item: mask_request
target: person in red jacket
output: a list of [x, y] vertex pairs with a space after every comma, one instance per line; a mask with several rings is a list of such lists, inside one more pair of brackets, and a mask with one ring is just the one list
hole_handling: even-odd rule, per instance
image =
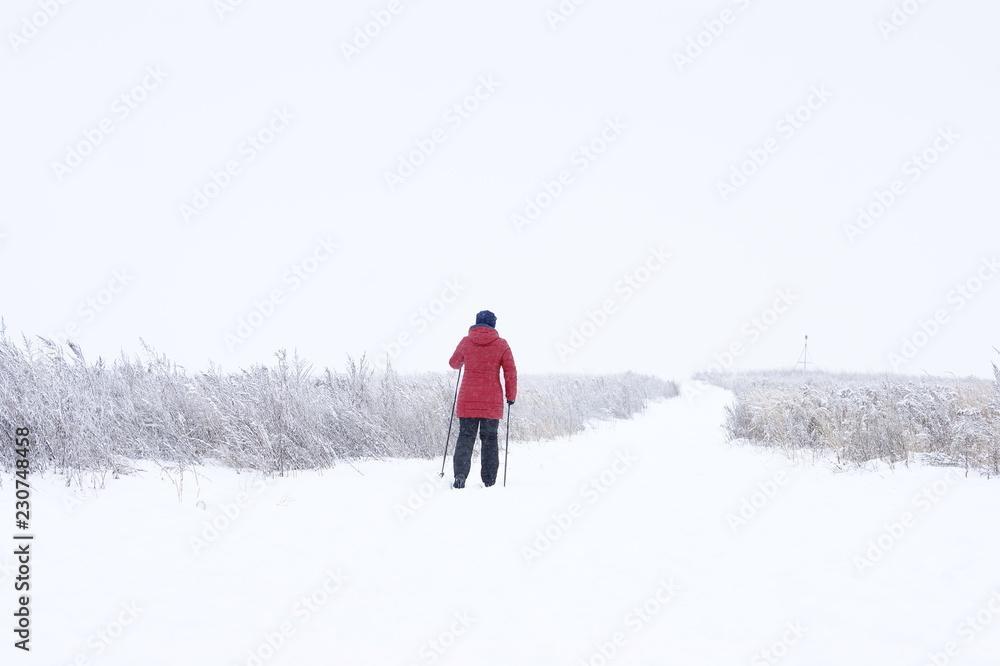
[[[464, 488], [470, 470], [472, 455], [477, 432], [481, 441], [481, 479], [488, 488], [495, 483], [499, 466], [498, 427], [504, 411], [504, 394], [508, 405], [514, 404], [517, 391], [517, 373], [513, 355], [507, 342], [495, 330], [496, 316], [487, 309], [476, 314], [476, 323], [459, 343], [449, 362], [453, 370], [466, 366], [457, 400], [456, 413], [461, 423], [454, 458], [454, 488]], [[503, 389], [500, 380], [500, 368], [503, 368]]]

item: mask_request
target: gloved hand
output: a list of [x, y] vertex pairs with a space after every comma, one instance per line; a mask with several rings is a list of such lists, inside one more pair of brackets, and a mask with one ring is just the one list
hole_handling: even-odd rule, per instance
[[509, 405], [513, 405], [514, 403], [514, 401], [512, 400], [507, 400], [507, 404]]

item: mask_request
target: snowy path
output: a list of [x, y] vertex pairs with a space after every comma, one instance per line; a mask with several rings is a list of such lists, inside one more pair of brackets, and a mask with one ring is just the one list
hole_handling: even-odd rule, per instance
[[[996, 665], [1000, 651], [1000, 480], [970, 479], [936, 468], [835, 474], [822, 464], [797, 466], [776, 453], [726, 445], [719, 423], [730, 394], [710, 387], [702, 395], [656, 404], [634, 421], [607, 424], [566, 441], [512, 445], [507, 488], [451, 490], [436, 478], [439, 461], [372, 463], [263, 483], [225, 470], [205, 469], [198, 488], [188, 474], [181, 503], [175, 485], [152, 470], [143, 477], [110, 481], [98, 498], [64, 488], [54, 479], [36, 479], [32, 653], [16, 662], [47, 665], [426, 664], [514, 665], [655, 664], [919, 665], [938, 652], [938, 664]], [[879, 536], [888, 552], [870, 567], [859, 562]], [[745, 499], [761, 507], [744, 525], [732, 523]], [[2, 588], [10, 591], [11, 559], [0, 557]], [[12, 508], [11, 485], [5, 482], [0, 499]], [[205, 532], [206, 520], [224, 527], [217, 536]]]

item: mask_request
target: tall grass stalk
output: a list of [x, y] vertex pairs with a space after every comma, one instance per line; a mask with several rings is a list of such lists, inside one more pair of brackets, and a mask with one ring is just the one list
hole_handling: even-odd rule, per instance
[[833, 453], [839, 461], [855, 466], [878, 459], [893, 464], [916, 460], [980, 471], [990, 475], [1000, 475], [1000, 369], [994, 363], [995, 383], [974, 378], [954, 379], [791, 372], [702, 377], [735, 393], [735, 403], [726, 410], [725, 428], [730, 439], [750, 441], [795, 452], [811, 452], [817, 456]]
[[[171, 463], [183, 469], [196, 464], [215, 464], [280, 474], [295, 470], [329, 468], [343, 461], [396, 457], [425, 458], [441, 455], [454, 392], [454, 373], [430, 373], [408, 376], [372, 367], [365, 358], [348, 360], [346, 371], [317, 370], [300, 357], [279, 350], [274, 366], [258, 365], [229, 374], [213, 367], [203, 372], [189, 372], [144, 345], [145, 357], [89, 363], [75, 344], [65, 348], [45, 339], [14, 344], [0, 326], [0, 432], [13, 433], [16, 426], [32, 429], [32, 464], [35, 470], [54, 470], [71, 476], [89, 473], [129, 474], [144, 460]], [[541, 440], [579, 432], [590, 420], [629, 418], [653, 400], [677, 396], [677, 385], [652, 377], [629, 373], [610, 376], [522, 375], [511, 435], [520, 440]], [[7, 450], [0, 465], [9, 470], [14, 452]], [[13, 438], [4, 438], [5, 447], [13, 447]]]

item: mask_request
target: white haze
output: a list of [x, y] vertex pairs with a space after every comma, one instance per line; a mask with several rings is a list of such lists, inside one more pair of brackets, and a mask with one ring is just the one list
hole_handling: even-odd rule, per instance
[[[217, 3], [125, 0], [63, 4], [29, 40], [12, 40], [41, 9], [38, 2], [15, 0], [2, 9], [3, 216], [0, 220], [0, 311], [11, 333], [53, 336], [76, 324], [72, 337], [91, 359], [141, 351], [140, 338], [188, 368], [272, 363], [275, 350], [294, 348], [318, 365], [342, 366], [347, 354], [386, 358], [386, 344], [405, 336], [393, 363], [403, 370], [441, 369], [478, 309], [492, 309], [521, 366], [534, 372], [639, 370], [680, 377], [714, 363], [737, 368], [792, 367], [807, 335], [816, 365], [830, 370], [989, 375], [995, 354], [1000, 287], [994, 279], [996, 254], [1000, 48], [994, 34], [1000, 6], [986, 0], [924, 4], [888, 36], [878, 26], [893, 15], [892, 2], [585, 2], [553, 29], [546, 15], [558, 2], [397, 2], [391, 22], [349, 63], [342, 46], [389, 2], [248, 1], [220, 14]], [[180, 208], [232, 161], [240, 169], [205, 210], [185, 223]], [[103, 124], [112, 131], [60, 182], [52, 165]], [[230, 348], [225, 336], [277, 290], [280, 303], [248, 339]], [[844, 227], [893, 187], [900, 180], [887, 213], [851, 243]], [[394, 192], [384, 174], [427, 140], [436, 149]], [[608, 300], [612, 311], [578, 351], [561, 355], [557, 349]], [[768, 161], [725, 203], [716, 185], [744, 160]], [[519, 234], [512, 220], [546, 185], [560, 196]], [[782, 294], [792, 303], [765, 331], [752, 328]], [[614, 141], [592, 163], [578, 149], [603, 133]], [[449, 289], [459, 293], [432, 322], [418, 315]], [[698, 35], [709, 47], [683, 68], [674, 59]], [[649, 261], [658, 266], [638, 291], [620, 282]], [[314, 253], [323, 260], [305, 282], [288, 272]], [[100, 314], [80, 306], [127, 282]], [[893, 364], [904, 337], [921, 345], [913, 359]], [[452, 107], [478, 90], [480, 98], [465, 118]], [[273, 142], [256, 149], [246, 138], [269, 127]], [[928, 149], [936, 161], [924, 171], [911, 160]], [[981, 288], [970, 301], [955, 289], [968, 282]], [[132, 108], [119, 99], [146, 81]], [[671, 254], [662, 266], [650, 252]]]

